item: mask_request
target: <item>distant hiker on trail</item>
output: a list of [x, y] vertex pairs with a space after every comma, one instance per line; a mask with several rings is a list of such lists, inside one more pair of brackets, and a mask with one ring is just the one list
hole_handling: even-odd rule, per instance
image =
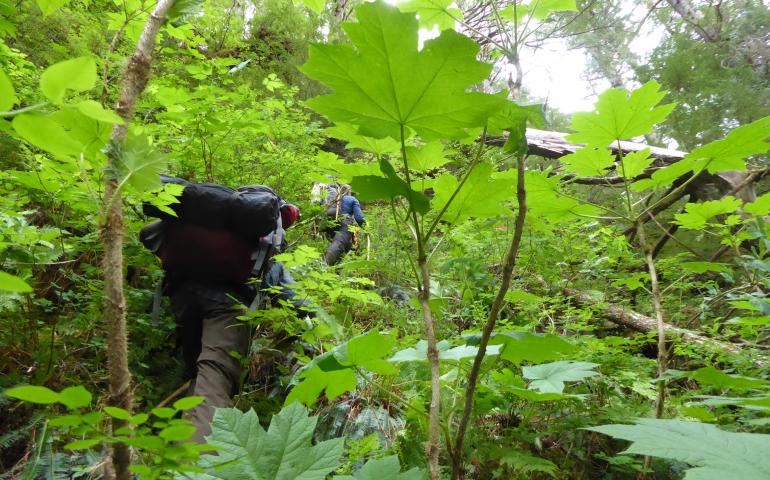
[[352, 194], [350, 185], [340, 185], [336, 192], [333, 200], [327, 204], [326, 216], [333, 222], [332, 227], [326, 230], [327, 237], [331, 238], [331, 243], [324, 254], [324, 260], [329, 265], [334, 265], [338, 263], [344, 254], [352, 248], [354, 240], [354, 236], [349, 227], [355, 224], [362, 227], [366, 222], [358, 200]]
[[[163, 292], [170, 297], [172, 309], [177, 325], [190, 387], [187, 394], [204, 396], [204, 402], [186, 413], [196, 430], [193, 441], [203, 444], [210, 432], [215, 407], [232, 407], [232, 397], [239, 391], [241, 379], [241, 362], [232, 352], [243, 358], [248, 357], [250, 344], [250, 327], [236, 317], [244, 315], [246, 305], [251, 309], [264, 308], [278, 299], [294, 300], [295, 295], [290, 286], [294, 281], [282, 265], [271, 258], [285, 246], [283, 234], [299, 217], [299, 208], [284, 201], [269, 188], [261, 185], [242, 187], [237, 191], [217, 184], [196, 184], [166, 176], [163, 181], [185, 185], [179, 203], [169, 206], [177, 213], [176, 218], [149, 204], [144, 205], [145, 214], [162, 219], [145, 227], [140, 233], [142, 243], [160, 257], [165, 274]], [[281, 294], [268, 293], [267, 288], [281, 287]], [[294, 302], [301, 307], [303, 302]]]

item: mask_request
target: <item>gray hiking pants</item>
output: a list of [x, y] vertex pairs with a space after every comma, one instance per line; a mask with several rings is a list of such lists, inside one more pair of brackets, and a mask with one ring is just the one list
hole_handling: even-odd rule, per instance
[[170, 293], [172, 309], [179, 327], [187, 374], [192, 381], [187, 395], [197, 395], [205, 397], [203, 403], [187, 412], [186, 416], [197, 429], [192, 441], [205, 444], [205, 437], [211, 433], [211, 423], [216, 407], [232, 407], [232, 397], [239, 391], [241, 379], [241, 362], [230, 353], [234, 352], [244, 359], [248, 354], [250, 337], [248, 325], [236, 319], [245, 313], [238, 303], [249, 304], [248, 290], [213, 284], [185, 281], [174, 285]]

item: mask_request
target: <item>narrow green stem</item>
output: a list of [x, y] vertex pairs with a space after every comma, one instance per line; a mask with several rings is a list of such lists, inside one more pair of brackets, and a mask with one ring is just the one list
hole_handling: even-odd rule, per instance
[[434, 231], [441, 219], [448, 209], [464, 185], [473, 169], [480, 159], [486, 140], [487, 128], [485, 127], [482, 133], [482, 138], [475, 156], [465, 174], [445, 204], [430, 225], [424, 236], [424, 240], [426, 243]]
[[0, 118], [5, 118], [14, 116], [23, 113], [31, 111], [37, 110], [49, 104], [49, 102], [42, 102], [37, 104], [36, 104], [25, 107], [15, 110], [0, 112]]

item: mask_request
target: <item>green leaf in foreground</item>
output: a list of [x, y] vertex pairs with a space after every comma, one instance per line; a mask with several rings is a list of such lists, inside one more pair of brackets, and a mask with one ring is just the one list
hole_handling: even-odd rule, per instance
[[761, 379], [734, 375], [729, 375], [718, 369], [711, 366], [701, 368], [690, 373], [689, 377], [697, 381], [701, 384], [711, 386], [720, 390], [731, 390], [740, 391], [761, 388], [767, 385], [766, 381]]
[[630, 93], [620, 88], [613, 88], [606, 91], [601, 94], [596, 104], [596, 111], [575, 113], [572, 119], [572, 128], [576, 131], [565, 138], [570, 141], [601, 147], [605, 147], [617, 140], [624, 140], [650, 133], [655, 125], [665, 120], [674, 107], [674, 104], [657, 106], [666, 94], [656, 81], [652, 80]]
[[335, 122], [345, 122], [358, 126], [358, 134], [380, 138], [387, 136], [401, 139], [401, 128], [410, 128], [427, 140], [446, 138], [459, 139], [466, 137], [466, 129], [483, 126], [488, 116], [503, 104], [504, 98], [476, 92], [466, 93], [467, 88], [486, 79], [492, 66], [475, 60], [479, 47], [474, 41], [452, 30], [444, 30], [439, 37], [426, 41], [422, 50], [418, 51], [418, 25], [414, 14], [401, 13], [398, 9], [380, 2], [362, 4], [355, 10], [359, 23], [348, 23], [344, 26], [352, 45], [311, 45], [308, 62], [301, 68], [304, 73], [331, 88], [334, 93], [313, 98], [306, 104]]
[[598, 366], [598, 364], [588, 362], [568, 361], [558, 361], [556, 362], [531, 366], [526, 366], [522, 369], [524, 378], [531, 380], [529, 388], [540, 391], [542, 393], [559, 393], [563, 392], [566, 382], [579, 381], [599, 374], [592, 369]]
[[532, 362], [542, 362], [556, 359], [575, 351], [576, 347], [559, 336], [551, 334], [534, 334], [523, 332], [503, 332], [494, 336], [491, 343], [493, 344], [502, 343], [505, 347], [500, 357], [518, 365], [525, 360]]
[[30, 292], [34, 289], [29, 285], [23, 280], [13, 275], [0, 271], [0, 291], [21, 292]]
[[698, 203], [689, 203], [685, 205], [685, 212], [681, 213], [675, 214], [676, 222], [685, 229], [696, 230], [703, 228], [712, 217], [725, 214], [733, 213], [741, 207], [742, 201], [731, 196], [727, 196], [717, 200], [709, 201]]
[[188, 396], [180, 399], [174, 402], [173, 407], [178, 410], [188, 410], [193, 408], [199, 405], [204, 401], [204, 397], [200, 396]]
[[57, 63], [47, 68], [41, 76], [40, 81], [41, 90], [50, 101], [56, 104], [60, 104], [67, 90], [78, 92], [89, 90], [94, 87], [97, 77], [96, 68], [96, 64], [93, 58], [89, 57], [80, 57]]
[[205, 480], [220, 479], [248, 479], [271, 480], [275, 479], [322, 480], [333, 470], [339, 466], [343, 443], [343, 438], [331, 439], [311, 446], [311, 439], [318, 417], [308, 417], [307, 409], [295, 402], [273, 417], [267, 432], [263, 429], [256, 414], [252, 409], [245, 413], [233, 408], [216, 410], [212, 424], [212, 433], [207, 439], [209, 444], [217, 447], [218, 456], [203, 456], [198, 465], [205, 473], [185, 473], [184, 478]]
[[624, 425], [618, 424], [593, 427], [587, 429], [621, 439], [634, 442], [624, 453], [654, 456], [684, 462], [694, 467], [686, 472], [685, 480], [722, 480], [726, 479], [763, 480], [770, 478], [770, 457], [766, 452], [770, 451], [770, 435], [726, 432], [713, 425], [675, 420], [647, 419], [639, 419], [635, 425]]
[[574, 173], [579, 176], [602, 176], [608, 173], [608, 169], [614, 165], [615, 158], [611, 151], [605, 148], [589, 147], [584, 147], [571, 154], [562, 157], [560, 161], [563, 165], [563, 170], [567, 172]]
[[371, 459], [352, 476], [344, 475], [334, 477], [334, 480], [421, 480], [426, 477], [425, 473], [417, 468], [410, 469], [409, 471], [401, 473], [398, 456], [394, 455], [379, 459]]
[[693, 159], [696, 163], [696, 168], [700, 169], [707, 164], [707, 172], [712, 173], [728, 170], [746, 170], [744, 159], [750, 156], [766, 153], [770, 150], [770, 116], [755, 121], [749, 124], [743, 125], [730, 131], [724, 139], [714, 141], [706, 145], [695, 149], [687, 155], [685, 159]]
[[81, 143], [77, 140], [59, 123], [50, 115], [22, 114], [13, 118], [12, 124], [15, 131], [24, 139], [34, 146], [51, 153], [60, 158], [73, 157], [77, 158], [84, 147]]
[[2, 69], [0, 69], [0, 112], [10, 110], [18, 101], [13, 85]]
[[357, 384], [357, 378], [353, 369], [347, 368], [326, 371], [316, 365], [303, 373], [301, 382], [294, 387], [286, 398], [285, 405], [289, 405], [293, 402], [301, 402], [302, 404], [312, 406], [323, 391], [327, 397], [330, 401], [348, 391], [355, 391]]
[[419, 26], [428, 30], [432, 30], [435, 25], [439, 30], [452, 29], [455, 27], [455, 19], [462, 19], [463, 15], [461, 10], [450, 6], [454, 4], [454, 0], [411, 0], [398, 6], [402, 12], [415, 12], [419, 17]]
[[626, 154], [623, 159], [623, 168], [618, 169], [618, 173], [628, 180], [632, 179], [641, 174], [655, 160], [651, 155], [651, 151], [648, 147], [644, 149]]
[[111, 124], [123, 124], [124, 120], [113, 111], [104, 109], [98, 102], [91, 100], [86, 100], [78, 103], [77, 106], [78, 110], [83, 114], [98, 121]]
[[47, 16], [65, 5], [70, 2], [67, 0], [37, 0], [38, 7], [39, 7], [44, 17]]
[[138, 192], [145, 192], [161, 186], [160, 175], [165, 169], [167, 161], [166, 157], [151, 145], [148, 138], [144, 135], [129, 134], [124, 145], [110, 147], [118, 149], [118, 171], [113, 173], [121, 184], [128, 184]]
[[67, 387], [60, 392], [58, 401], [71, 409], [86, 407], [92, 402], [92, 394], [82, 386], [74, 386], [72, 387]]
[[14, 398], [32, 403], [41, 404], [51, 404], [59, 401], [60, 395], [47, 387], [37, 386], [21, 386], [19, 387], [11, 388], [4, 391], [4, 395]]

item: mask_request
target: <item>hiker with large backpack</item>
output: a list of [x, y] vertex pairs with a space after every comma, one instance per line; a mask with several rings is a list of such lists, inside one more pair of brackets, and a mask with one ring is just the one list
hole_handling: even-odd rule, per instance
[[340, 185], [336, 190], [334, 199], [327, 202], [326, 216], [332, 223], [330, 228], [326, 230], [327, 236], [332, 240], [324, 255], [324, 260], [329, 265], [335, 265], [341, 260], [342, 256], [352, 248], [354, 241], [354, 236], [349, 227], [354, 225], [363, 226], [366, 222], [358, 199], [353, 196], [350, 185]]
[[[192, 440], [204, 444], [204, 437], [211, 432], [210, 424], [216, 407], [232, 407], [232, 397], [239, 391], [241, 379], [241, 359], [248, 356], [251, 335], [249, 325], [237, 319], [249, 308], [264, 308], [277, 301], [276, 296], [286, 300], [296, 300], [290, 286], [293, 280], [288, 272], [271, 257], [285, 246], [283, 232], [300, 216], [297, 207], [287, 203], [266, 186], [241, 187], [238, 191], [220, 185], [191, 183], [171, 177], [163, 177], [163, 181], [185, 185], [178, 204], [171, 205], [176, 217], [163, 212], [151, 205], [145, 205], [145, 214], [162, 219], [145, 227], [140, 234], [141, 242], [160, 258], [165, 272], [163, 292], [170, 297], [172, 310], [177, 324], [187, 375], [190, 380], [188, 395], [201, 395], [205, 400], [186, 414], [197, 430]], [[280, 293], [274, 294], [275, 287], [279, 287]]]

